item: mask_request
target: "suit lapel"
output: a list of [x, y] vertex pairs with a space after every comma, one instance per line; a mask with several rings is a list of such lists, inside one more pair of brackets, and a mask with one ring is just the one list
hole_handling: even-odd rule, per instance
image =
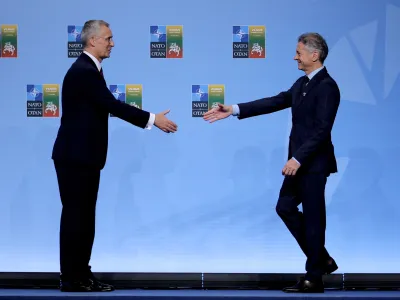
[[105, 79], [102, 73], [102, 67], [100, 71], [99, 71], [97, 66], [93, 60], [87, 55], [84, 53], [82, 53], [78, 59], [80, 59], [85, 63], [90, 65], [91, 66], [102, 75], [101, 77], [104, 82], [105, 83], [106, 83]]
[[295, 109], [298, 109], [305, 100], [306, 99], [308, 94], [313, 88], [317, 86], [320, 81], [327, 76], [327, 71], [325, 67], [319, 71], [308, 83], [305, 87], [303, 87], [304, 81], [305, 83], [305, 78], [301, 81], [301, 85], [297, 94], [295, 106]]
[[98, 70], [96, 65], [94, 61], [87, 55], [84, 53], [82, 53], [79, 58], [83, 60], [84, 61], [89, 64], [97, 70]]

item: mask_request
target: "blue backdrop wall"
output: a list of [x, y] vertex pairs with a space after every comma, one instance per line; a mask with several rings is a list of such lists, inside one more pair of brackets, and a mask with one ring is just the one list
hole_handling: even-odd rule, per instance
[[[30, 1], [1, 1], [0, 25], [17, 25], [17, 58], [8, 58], [12, 48], [3, 47], [0, 62], [0, 134], [2, 142], [0, 149], [0, 271], [58, 271], [58, 230], [61, 209], [55, 172], [50, 155], [60, 120], [56, 117], [27, 117], [27, 85], [60, 84], [74, 58], [68, 58], [68, 26], [82, 26], [87, 19], [103, 19], [111, 23], [115, 44], [110, 58], [103, 63], [107, 84], [141, 84], [143, 89], [142, 108], [155, 113], [171, 108], [170, 116], [180, 127], [176, 134], [165, 134], [157, 129], [143, 131], [115, 118], [110, 119], [108, 162], [102, 174], [97, 211], [97, 230], [92, 259], [94, 271], [131, 272], [300, 272], [304, 270], [305, 258], [274, 210], [283, 177], [280, 172], [285, 163], [291, 118], [289, 110], [241, 121], [234, 118], [211, 124], [192, 116], [192, 84], [224, 84], [224, 102], [230, 104], [248, 101], [275, 94], [288, 88], [302, 74], [293, 60], [298, 34], [315, 30], [326, 37], [331, 50], [325, 65], [340, 87], [343, 98], [332, 134], [340, 171], [328, 180], [326, 201], [328, 217], [327, 247], [339, 264], [341, 272], [396, 272], [400, 270], [399, 247], [400, 203], [398, 195], [400, 141], [398, 137], [400, 100], [400, 34], [400, 0], [344, 1], [304, 0], [300, 2], [287, 0], [219, 1], [112, 1], [83, 1], [79, 2], [42, 0]], [[183, 25], [183, 59], [150, 58], [150, 25]], [[234, 59], [232, 55], [233, 29], [235, 25], [264, 25], [266, 57], [261, 59]], [[9, 42], [13, 32], [4, 27], [2, 39]]]

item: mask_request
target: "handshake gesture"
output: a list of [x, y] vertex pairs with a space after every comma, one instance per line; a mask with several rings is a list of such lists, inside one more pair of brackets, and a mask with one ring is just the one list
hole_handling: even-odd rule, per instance
[[[226, 118], [232, 115], [233, 110], [231, 106], [220, 104], [218, 104], [218, 107], [212, 109], [204, 114], [203, 119], [212, 123], [219, 120]], [[178, 126], [174, 122], [168, 119], [165, 115], [171, 111], [169, 109], [160, 113], [156, 114], [154, 124], [157, 127], [161, 130], [167, 133], [176, 133]]]

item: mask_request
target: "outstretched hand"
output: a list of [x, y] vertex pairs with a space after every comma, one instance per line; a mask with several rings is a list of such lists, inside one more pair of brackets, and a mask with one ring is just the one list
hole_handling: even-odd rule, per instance
[[203, 115], [203, 119], [212, 123], [218, 120], [220, 120], [228, 117], [233, 114], [233, 110], [232, 106], [225, 105], [218, 103], [218, 107], [214, 108], [207, 112]]
[[170, 112], [169, 108], [168, 110], [162, 112], [155, 115], [155, 118], [154, 125], [157, 127], [161, 130], [167, 133], [173, 133], [177, 131], [177, 125], [166, 117], [165, 115], [169, 113]]

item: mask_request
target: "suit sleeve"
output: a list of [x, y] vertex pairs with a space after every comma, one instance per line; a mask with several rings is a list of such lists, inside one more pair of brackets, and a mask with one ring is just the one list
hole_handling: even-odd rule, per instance
[[267, 114], [282, 110], [291, 107], [292, 103], [292, 95], [293, 85], [289, 90], [282, 92], [275, 96], [263, 98], [246, 103], [242, 103], [238, 104], [240, 114], [237, 119], [243, 119], [260, 115]]
[[322, 88], [321, 96], [316, 101], [317, 105], [316, 110], [316, 125], [313, 133], [308, 140], [305, 141], [302, 145], [293, 155], [300, 164], [304, 164], [311, 155], [316, 152], [323, 143], [330, 137], [340, 102], [340, 92], [338, 88], [333, 85], [328, 84], [320, 88]]
[[86, 78], [82, 78], [83, 81], [88, 83], [87, 89], [90, 89], [90, 91], [95, 91], [95, 96], [90, 98], [94, 105], [97, 105], [108, 111], [108, 112], [121, 119], [141, 128], [145, 128], [148, 122], [150, 117], [150, 113], [120, 101], [116, 99], [104, 83], [103, 79], [100, 74], [94, 70], [88, 70], [82, 74]]

